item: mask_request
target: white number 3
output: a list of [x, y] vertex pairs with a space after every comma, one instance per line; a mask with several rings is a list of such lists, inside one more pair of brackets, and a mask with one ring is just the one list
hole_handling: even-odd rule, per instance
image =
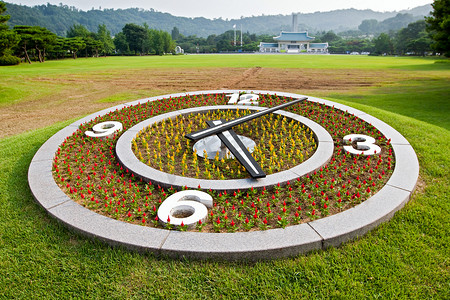
[[345, 151], [356, 155], [360, 154], [365, 155], [369, 155], [380, 154], [381, 152], [381, 148], [377, 145], [375, 143], [375, 139], [369, 136], [364, 135], [360, 134], [351, 134], [346, 136], [342, 139], [345, 141], [356, 141], [356, 149], [351, 146], [345, 146], [343, 147]]

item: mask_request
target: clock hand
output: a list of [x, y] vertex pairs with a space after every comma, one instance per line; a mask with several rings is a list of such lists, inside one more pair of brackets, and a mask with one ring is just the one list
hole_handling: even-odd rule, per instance
[[[231, 129], [222, 132], [216, 133], [219, 138], [236, 158], [245, 168], [252, 178], [262, 178], [266, 176], [266, 175], [260, 166], [255, 160], [251, 154], [247, 149], [235, 132]], [[226, 120], [222, 120], [208, 121], [207, 120], [207, 124], [212, 127], [222, 124]]]
[[225, 131], [230, 129], [235, 126], [254, 119], [270, 113], [283, 108], [296, 104], [307, 99], [307, 97], [302, 97], [286, 103], [261, 111], [256, 112], [221, 124], [208, 128], [204, 129], [191, 133], [185, 135], [186, 138], [196, 141], [203, 138]]

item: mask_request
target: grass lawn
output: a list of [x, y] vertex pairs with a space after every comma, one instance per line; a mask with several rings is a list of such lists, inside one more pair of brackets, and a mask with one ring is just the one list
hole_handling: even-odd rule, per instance
[[[436, 63], [433, 59], [353, 56], [198, 55], [194, 56], [125, 58], [56, 61], [15, 67], [2, 67], [0, 74], [0, 111], [15, 101], [25, 101], [33, 93], [51, 93], [66, 86], [49, 83], [41, 90], [31, 84], [21, 85], [24, 81], [44, 75], [57, 77], [66, 74], [85, 76], [89, 72], [109, 72], [113, 70], [201, 67], [235, 68], [259, 66], [263, 68], [317, 68], [342, 70], [356, 68], [368, 70], [395, 70], [404, 76], [392, 83], [344, 92], [327, 93], [321, 96], [365, 111], [386, 122], [401, 132], [413, 146], [419, 158], [421, 181], [411, 201], [387, 223], [383, 224], [362, 238], [339, 247], [281, 260], [255, 263], [176, 260], [155, 257], [110, 247], [71, 232], [51, 218], [34, 202], [27, 184], [27, 168], [35, 152], [54, 133], [74, 120], [69, 120], [0, 139], [0, 298], [161, 298], [165, 299], [228, 298], [244, 299], [265, 298], [381, 298], [450, 299], [450, 191], [450, 132], [450, 63]], [[111, 95], [112, 102], [117, 96]]]

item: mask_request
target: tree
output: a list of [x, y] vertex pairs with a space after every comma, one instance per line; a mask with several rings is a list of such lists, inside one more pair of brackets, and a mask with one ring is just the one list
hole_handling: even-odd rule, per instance
[[358, 27], [358, 29], [362, 32], [366, 34], [374, 33], [377, 32], [378, 22], [378, 21], [374, 19], [371, 19], [367, 20], [363, 20], [361, 24]]
[[67, 48], [72, 54], [73, 59], [76, 59], [78, 51], [83, 50], [86, 46], [86, 44], [82, 38], [78, 37], [73, 37], [75, 38], [70, 38], [66, 39], [66, 46]]
[[393, 44], [389, 35], [385, 33], [381, 33], [375, 40], [374, 43], [375, 41], [374, 49], [375, 47], [375, 53], [380, 55], [383, 54], [392, 54], [393, 50]]
[[0, 57], [2, 61], [9, 61], [14, 62], [19, 64], [20, 60], [14, 58], [11, 54], [12, 50], [20, 41], [20, 37], [14, 31], [10, 30], [6, 23], [10, 17], [9, 15], [3, 15], [6, 10], [6, 5], [4, 2], [0, 2]]
[[408, 26], [402, 29], [398, 32], [395, 40], [395, 44], [396, 52], [400, 54], [404, 54], [407, 52], [412, 52], [416, 54], [424, 55], [427, 50], [428, 52], [431, 48], [431, 40], [428, 33], [426, 31], [426, 24], [425, 20], [421, 20], [413, 23], [408, 24]]
[[115, 46], [116, 50], [123, 55], [124, 54], [126, 54], [130, 52], [130, 49], [124, 33], [123, 32], [119, 32], [115, 37], [113, 41]]
[[171, 34], [172, 39], [174, 40], [178, 40], [180, 37], [180, 33], [178, 28], [177, 27], [173, 27]]
[[450, 57], [450, 0], [435, 0], [433, 4], [432, 3], [433, 10], [431, 13], [432, 16], [426, 18], [428, 25], [428, 29], [434, 42], [433, 47], [436, 51], [442, 53], [448, 57]]
[[98, 30], [96, 36], [97, 40], [102, 44], [102, 49], [104, 56], [105, 56], [112, 53], [114, 49], [114, 45], [112, 37], [110, 32], [107, 28], [105, 24], [103, 24], [98, 26]]
[[67, 37], [70, 38], [78, 37], [85, 38], [91, 36], [91, 32], [84, 26], [79, 24], [73, 24], [69, 29], [66, 34]]
[[131, 23], [129, 23], [124, 26], [122, 30], [126, 38], [126, 40], [129, 46], [129, 49], [135, 53], [142, 53], [142, 48], [144, 40], [146, 39], [148, 35], [147, 32], [144, 27]]
[[328, 42], [328, 43], [340, 40], [341, 38], [332, 31], [329, 31], [323, 35], [320, 39], [323, 42]]
[[13, 30], [19, 35], [21, 40], [18, 45], [23, 52], [28, 62], [31, 63], [29, 55], [30, 50], [34, 55], [37, 51], [39, 61], [44, 63], [46, 50], [52, 47], [56, 42], [56, 35], [51, 32], [47, 29], [43, 27], [37, 26], [26, 26], [23, 25], [19, 26], [14, 26]]
[[45, 60], [46, 53], [47, 49], [52, 48], [53, 46], [56, 42], [57, 36], [44, 27], [35, 26], [36, 33], [34, 37], [34, 46], [38, 53], [38, 57], [40, 62], [44, 62]]

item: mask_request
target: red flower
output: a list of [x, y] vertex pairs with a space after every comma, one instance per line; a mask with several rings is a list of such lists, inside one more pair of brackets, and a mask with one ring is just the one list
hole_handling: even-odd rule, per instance
[[249, 222], [249, 221], [248, 217], [246, 217], [245, 222], [247, 225]]

